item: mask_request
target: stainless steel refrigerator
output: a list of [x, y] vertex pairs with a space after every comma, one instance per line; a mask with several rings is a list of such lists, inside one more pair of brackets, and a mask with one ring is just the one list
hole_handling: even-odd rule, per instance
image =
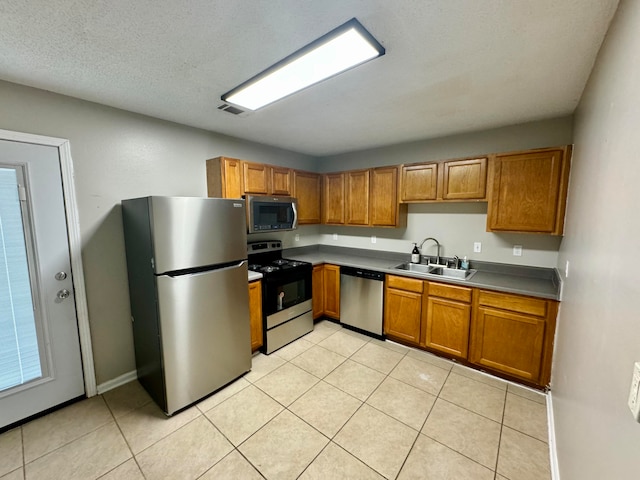
[[251, 367], [251, 348], [247, 277], [246, 217], [243, 200], [185, 197], [152, 197], [122, 200], [122, 207], [137, 373], [140, 382], [160, 407], [170, 415], [204, 397], [249, 371]]

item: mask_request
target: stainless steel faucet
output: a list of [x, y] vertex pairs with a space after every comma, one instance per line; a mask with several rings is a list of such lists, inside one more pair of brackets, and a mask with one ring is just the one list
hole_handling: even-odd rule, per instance
[[436, 243], [437, 249], [436, 263], [439, 264], [440, 260], [440, 245], [438, 241], [435, 238], [431, 237], [426, 237], [420, 244], [419, 248], [422, 254], [422, 247], [425, 242], [429, 240], [433, 240]]

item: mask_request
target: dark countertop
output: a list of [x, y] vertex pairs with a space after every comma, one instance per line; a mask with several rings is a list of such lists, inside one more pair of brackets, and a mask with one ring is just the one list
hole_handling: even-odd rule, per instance
[[445, 278], [437, 275], [421, 274], [393, 269], [396, 265], [409, 261], [409, 255], [400, 253], [321, 245], [287, 249], [283, 253], [284, 258], [310, 262], [315, 265], [326, 263], [344, 266], [367, 269], [390, 274], [440, 282], [499, 291], [555, 300], [560, 300], [561, 282], [558, 272], [553, 268], [532, 267], [488, 262], [471, 261], [469, 266], [477, 272], [470, 278], [466, 280]]

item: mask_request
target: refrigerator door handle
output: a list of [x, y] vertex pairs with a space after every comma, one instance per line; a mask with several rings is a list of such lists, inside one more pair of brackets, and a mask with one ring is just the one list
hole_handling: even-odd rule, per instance
[[243, 260], [236, 264], [230, 265], [222, 268], [214, 269], [209, 269], [195, 273], [185, 274], [167, 274], [163, 275], [173, 278], [190, 278], [208, 274], [213, 271], [217, 272], [221, 272], [235, 269], [241, 267], [249, 261]]

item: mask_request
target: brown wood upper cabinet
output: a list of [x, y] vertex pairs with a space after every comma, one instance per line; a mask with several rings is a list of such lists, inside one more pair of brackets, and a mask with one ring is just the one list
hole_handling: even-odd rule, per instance
[[561, 148], [543, 149], [519, 153], [496, 155], [490, 162], [490, 180], [487, 231], [506, 232], [544, 233], [561, 236], [563, 232], [570, 162], [571, 146]]
[[269, 193], [275, 195], [291, 196], [293, 192], [292, 183], [292, 170], [288, 168], [282, 167], [269, 166], [270, 186]]
[[244, 193], [242, 170], [242, 161], [238, 159], [222, 157], [206, 160], [207, 184], [208, 197], [235, 198], [241, 198]]
[[487, 157], [478, 158], [446, 161], [446, 162], [403, 165], [401, 176], [401, 190], [400, 201], [404, 203], [438, 201], [478, 201], [486, 199]]
[[346, 224], [350, 225], [369, 226], [369, 200], [370, 174], [370, 170], [358, 170], [356, 171], [349, 171], [345, 172], [346, 188]]
[[322, 223], [327, 224], [345, 224], [345, 174], [341, 172], [337, 173], [325, 174], [323, 180], [323, 196]]
[[298, 223], [302, 225], [305, 224], [319, 224], [321, 221], [321, 175], [316, 173], [293, 170], [293, 196], [297, 198], [298, 218]]
[[269, 167], [265, 164], [249, 162], [244, 161], [243, 164], [243, 175], [244, 193], [249, 194], [265, 195], [269, 194], [270, 186]]
[[398, 199], [398, 167], [382, 167], [371, 169], [370, 208], [370, 223], [372, 226], [393, 227], [404, 225], [406, 218], [407, 209], [405, 205], [400, 205]]
[[398, 166], [393, 166], [324, 174], [323, 215], [323, 224], [339, 224], [359, 226], [397, 227], [406, 223], [406, 206], [399, 205], [398, 198]]

